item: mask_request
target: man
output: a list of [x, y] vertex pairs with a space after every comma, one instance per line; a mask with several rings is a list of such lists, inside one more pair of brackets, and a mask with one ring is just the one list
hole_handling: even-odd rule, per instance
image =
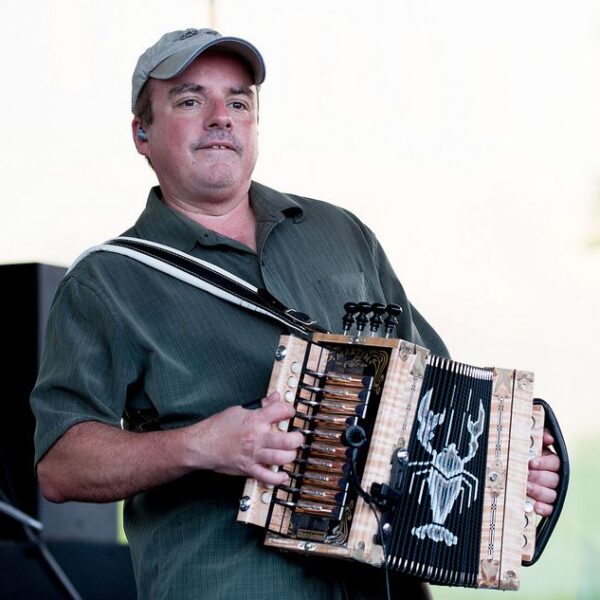
[[[263, 549], [259, 530], [234, 523], [244, 478], [250, 476], [270, 484], [282, 483], [286, 476], [265, 466], [290, 463], [303, 439], [301, 433], [272, 432], [271, 425], [291, 416], [294, 411], [275, 394], [263, 399], [261, 408], [251, 411], [240, 406], [264, 395], [280, 330], [277, 324], [124, 257], [97, 253], [83, 259], [63, 280], [53, 306], [42, 368], [31, 402], [37, 417], [36, 456], [42, 493], [52, 501], [83, 500], [99, 502], [126, 498], [125, 527], [130, 543], [140, 598], [382, 598], [383, 578], [378, 571], [342, 561], [312, 560]], [[374, 235], [350, 213], [322, 202], [281, 194], [250, 180], [257, 157], [258, 87], [264, 80], [264, 62], [258, 50], [244, 40], [223, 37], [211, 30], [191, 30], [168, 33], [140, 57], [133, 78], [133, 136], [137, 151], [148, 159], [161, 185], [151, 191], [145, 212], [126, 234], [166, 244], [217, 265], [259, 287], [265, 287], [282, 302], [310, 314], [329, 330], [338, 330], [343, 303], [351, 299], [399, 303], [405, 311], [397, 334], [446, 355], [443, 342], [408, 301]], [[551, 456], [540, 460], [532, 477], [538, 512], [549, 512], [555, 497], [557, 460]], [[415, 580], [398, 578], [393, 585], [406, 598], [426, 596], [428, 592]], [[123, 416], [129, 430], [120, 429]]]

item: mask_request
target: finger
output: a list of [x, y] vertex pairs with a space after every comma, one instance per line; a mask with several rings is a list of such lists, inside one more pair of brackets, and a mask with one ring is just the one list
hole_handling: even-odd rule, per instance
[[264, 398], [262, 400], [262, 406], [263, 408], [275, 402], [279, 402], [281, 400], [279, 392], [275, 391], [270, 394]]
[[255, 411], [255, 417], [269, 423], [275, 423], [279, 421], [289, 419], [295, 415], [295, 409], [289, 404], [282, 402], [280, 399], [271, 401], [268, 405]]
[[269, 448], [260, 448], [254, 454], [254, 459], [259, 463], [269, 465], [283, 465], [291, 463], [296, 459], [297, 455], [296, 450], [280, 450]]
[[554, 489], [557, 488], [560, 482], [560, 478], [558, 474], [552, 471], [534, 470], [530, 470], [528, 476], [528, 481], [541, 485], [545, 487]]
[[553, 506], [542, 502], [536, 502], [534, 505], [534, 511], [539, 515], [545, 517], [549, 517], [553, 510]]
[[284, 484], [289, 481], [289, 477], [284, 471], [274, 471], [267, 466], [260, 464], [256, 464], [249, 470], [248, 474], [258, 481], [268, 485], [279, 485]]
[[544, 470], [549, 471], [558, 472], [560, 468], [560, 458], [555, 454], [550, 452], [538, 457], [537, 457], [529, 461], [529, 470]]
[[556, 491], [541, 485], [529, 482], [527, 484], [527, 492], [529, 497], [539, 502], [551, 505], [555, 502], [557, 495]]
[[558, 461], [558, 464], [560, 464], [560, 458], [556, 452], [549, 448], [548, 447], [544, 447], [542, 451], [542, 457], [549, 456], [555, 456]]
[[546, 428], [544, 429], [543, 438], [543, 444], [544, 446], [548, 446], [553, 445], [555, 441], [549, 430]]
[[284, 432], [270, 431], [264, 433], [260, 441], [260, 446], [264, 448], [287, 450], [296, 450], [300, 445], [304, 443], [304, 436], [299, 432]]

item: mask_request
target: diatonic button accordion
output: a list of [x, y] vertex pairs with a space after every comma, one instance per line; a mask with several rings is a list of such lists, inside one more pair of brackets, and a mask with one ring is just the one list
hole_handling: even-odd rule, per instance
[[284, 401], [293, 404], [297, 414], [288, 422], [279, 423], [280, 429], [303, 432], [305, 439], [294, 462], [281, 467], [289, 476], [289, 484], [271, 487], [248, 478], [238, 514], [238, 521], [266, 528], [265, 545], [306, 554], [352, 559], [415, 576], [436, 584], [517, 590], [522, 562], [532, 559], [536, 542], [536, 518], [526, 488], [529, 459], [541, 453], [545, 410], [533, 402], [533, 374], [527, 371], [473, 367], [431, 354], [427, 349], [399, 339], [355, 338], [346, 335], [314, 334], [309, 341], [292, 336], [281, 337], [268, 392], [278, 391]]

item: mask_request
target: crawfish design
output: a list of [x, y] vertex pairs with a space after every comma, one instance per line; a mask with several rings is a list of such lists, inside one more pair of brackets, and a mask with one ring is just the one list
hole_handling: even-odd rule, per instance
[[433, 448], [431, 442], [435, 436], [435, 429], [444, 422], [446, 411], [435, 413], [430, 409], [433, 387], [424, 394], [418, 409], [417, 417], [418, 423], [417, 439], [431, 457], [430, 461], [417, 461], [409, 463], [409, 467], [418, 468], [412, 473], [409, 491], [411, 494], [415, 477], [423, 476], [419, 493], [419, 505], [422, 499], [424, 484], [427, 483], [430, 506], [432, 513], [432, 523], [412, 528], [411, 533], [420, 539], [428, 538], [435, 542], [443, 542], [448, 546], [457, 545], [458, 537], [444, 526], [446, 520], [461, 492], [466, 489], [468, 509], [477, 498], [479, 485], [478, 479], [465, 469], [465, 465], [475, 456], [479, 447], [478, 440], [484, 430], [485, 412], [480, 399], [478, 418], [474, 421], [469, 417], [466, 427], [470, 436], [468, 452], [464, 458], [460, 457], [455, 443], [448, 444], [439, 452]]

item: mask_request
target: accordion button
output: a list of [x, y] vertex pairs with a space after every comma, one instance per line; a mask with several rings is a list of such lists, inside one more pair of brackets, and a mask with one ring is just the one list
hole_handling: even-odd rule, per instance
[[277, 426], [280, 431], [286, 432], [288, 428], [288, 421], [286, 420], [282, 420], [284, 421], [280, 421]]
[[525, 505], [525, 512], [528, 513], [532, 512], [534, 508], [534, 503], [530, 500], [526, 500]]
[[289, 387], [293, 389], [297, 387], [298, 385], [298, 379], [295, 377], [289, 377], [287, 382], [288, 386]]
[[263, 504], [267, 504], [270, 503], [271, 497], [271, 493], [269, 492], [264, 492], [261, 496], [261, 501]]
[[289, 402], [293, 402], [295, 396], [294, 393], [288, 390], [288, 391], [285, 392], [284, 397], [285, 401]]
[[297, 362], [293, 362], [290, 368], [291, 368], [292, 373], [297, 374], [299, 374], [301, 371], [302, 367], [301, 363]]

